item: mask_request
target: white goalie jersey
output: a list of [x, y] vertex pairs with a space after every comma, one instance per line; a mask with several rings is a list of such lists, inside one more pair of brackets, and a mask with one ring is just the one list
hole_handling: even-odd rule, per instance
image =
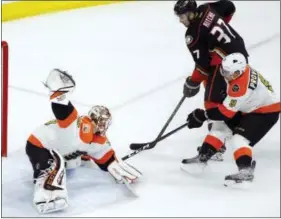
[[81, 163], [81, 155], [89, 155], [93, 158], [96, 163], [101, 164], [105, 163], [114, 153], [114, 151], [111, 147], [109, 142], [105, 136], [97, 135], [93, 134], [94, 125], [91, 121], [89, 117], [85, 116], [79, 116], [75, 108], [67, 118], [63, 120], [57, 120], [59, 119], [52, 120], [37, 128], [30, 136], [28, 140], [34, 145], [39, 147], [43, 147], [49, 149], [55, 148], [65, 159], [67, 161], [66, 166], [67, 169], [79, 167]]
[[91, 162], [85, 162], [92, 164], [93, 162], [98, 165], [100, 169], [108, 172], [114, 178], [117, 183], [125, 183], [129, 189], [129, 183], [133, 183], [142, 175], [138, 170], [115, 156], [115, 152], [111, 146], [105, 134], [111, 122], [111, 114], [105, 106], [96, 105], [91, 108], [87, 115], [79, 116], [76, 109], [69, 100], [68, 95], [75, 89], [75, 82], [72, 77], [67, 72], [55, 69], [50, 72], [45, 84], [44, 85], [49, 89], [50, 93], [51, 106], [55, 119], [48, 122], [40, 126], [32, 132], [27, 141], [26, 152], [33, 167], [35, 180], [35, 186], [33, 202], [37, 209], [41, 213], [46, 213], [65, 209], [68, 205], [68, 198], [66, 184], [66, 169], [73, 169], [80, 166], [83, 160]]

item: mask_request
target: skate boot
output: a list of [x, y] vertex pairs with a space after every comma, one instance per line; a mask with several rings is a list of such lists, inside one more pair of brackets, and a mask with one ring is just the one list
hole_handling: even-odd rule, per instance
[[235, 184], [241, 184], [245, 182], [252, 182], [254, 178], [254, 172], [256, 165], [256, 161], [252, 161], [251, 166], [249, 167], [239, 168], [239, 172], [235, 174], [227, 175], [225, 178], [225, 184], [223, 185], [227, 186]]
[[202, 173], [204, 169], [207, 165], [207, 161], [211, 158], [209, 156], [205, 154], [200, 154], [200, 153], [196, 156], [191, 158], [183, 159], [182, 162], [181, 168], [185, 171], [193, 174], [197, 174]]
[[[214, 161], [218, 161], [220, 162], [224, 160], [223, 157], [224, 152], [225, 154], [226, 148], [224, 144], [219, 151], [215, 154], [212, 156], [210, 160]], [[201, 148], [201, 146], [199, 146], [198, 148], [197, 146], [197, 151], [199, 152]]]

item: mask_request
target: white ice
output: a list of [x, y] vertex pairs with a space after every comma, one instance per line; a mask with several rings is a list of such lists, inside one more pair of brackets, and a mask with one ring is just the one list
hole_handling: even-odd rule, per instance
[[[133, 142], [146, 142], [154, 139], [168, 118], [181, 97], [184, 78], [191, 73], [194, 66], [192, 59], [186, 48], [184, 36], [185, 29], [173, 14], [173, 2], [132, 2], [121, 4], [82, 9], [30, 18], [3, 24], [3, 39], [8, 41], [10, 48], [8, 158], [2, 159], [2, 216], [7, 217], [17, 216], [34, 217], [39, 216], [32, 205], [32, 170], [25, 152], [26, 139], [35, 127], [53, 118], [46, 91], [41, 83], [52, 68], [61, 68], [69, 71], [75, 78], [77, 85], [73, 100], [81, 114], [86, 113], [92, 104], [106, 104], [113, 111], [113, 122], [108, 135], [119, 156], [125, 156], [129, 151], [129, 144]], [[132, 198], [122, 185], [116, 185], [108, 175], [96, 169], [78, 169], [76, 175], [67, 181], [71, 205], [66, 211], [45, 216], [140, 217], [247, 217], [280, 217], [280, 123], [278, 123], [254, 149], [254, 156], [257, 161], [256, 178], [249, 190], [237, 190], [223, 187], [224, 176], [236, 171], [231, 148], [227, 149], [224, 163], [210, 163], [209, 170], [199, 177], [194, 177], [180, 170], [181, 159], [196, 155], [196, 149], [201, 143], [207, 131], [206, 125], [200, 129], [192, 130], [184, 129], [158, 144], [154, 149], [141, 153], [127, 160], [142, 171], [145, 176], [134, 186], [140, 198]], [[280, 94], [280, 1], [245, 2], [236, 2], [237, 11], [231, 23], [243, 37], [251, 55], [250, 63], [270, 80], [276, 92]], [[184, 123], [188, 113], [194, 109], [203, 106], [203, 87], [197, 96], [186, 100], [169, 127], [168, 131]]]

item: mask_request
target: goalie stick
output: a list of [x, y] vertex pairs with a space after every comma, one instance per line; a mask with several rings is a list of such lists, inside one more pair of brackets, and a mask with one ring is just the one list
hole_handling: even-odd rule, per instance
[[[154, 148], [158, 141], [161, 137], [170, 123], [181, 106], [185, 99], [185, 96], [183, 96], [179, 102], [171, 115], [168, 120], [165, 124], [164, 126], [154, 141], [150, 142], [148, 145], [146, 144], [140, 144], [134, 143], [130, 144], [130, 149], [133, 150], [138, 150], [140, 149], [145, 150]], [[141, 148], [145, 145], [146, 145], [148, 146]]]
[[122, 158], [123, 161], [128, 159], [133, 156], [149, 148], [151, 144], [154, 145], [153, 147], [159, 142], [163, 140], [173, 134], [187, 126], [188, 122], [185, 123], [177, 128], [171, 131], [163, 136], [162, 136], [158, 139], [155, 140], [151, 142], [145, 143], [139, 143], [133, 144], [140, 149], [136, 150], [130, 154], [127, 155]]

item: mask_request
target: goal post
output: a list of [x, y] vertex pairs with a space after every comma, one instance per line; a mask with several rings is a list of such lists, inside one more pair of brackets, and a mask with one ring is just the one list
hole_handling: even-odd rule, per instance
[[8, 81], [9, 61], [9, 50], [8, 43], [5, 41], [1, 41], [1, 49], [2, 53], [1, 66], [1, 113], [1, 157], [7, 157], [7, 146], [8, 140], [7, 142], [8, 134]]

